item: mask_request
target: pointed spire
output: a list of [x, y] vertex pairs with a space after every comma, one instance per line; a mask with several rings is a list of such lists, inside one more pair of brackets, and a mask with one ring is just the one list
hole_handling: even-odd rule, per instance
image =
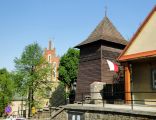
[[54, 45], [54, 41], [53, 43], [54, 37], [53, 39], [49, 38], [49, 50], [53, 50], [55, 48]]
[[87, 44], [100, 40], [111, 42], [123, 45], [126, 45], [127, 43], [127, 42], [124, 38], [118, 31], [108, 18], [106, 15], [104, 18], [98, 25], [94, 30], [85, 41], [81, 42], [80, 44], [76, 46], [78, 48], [83, 45]]
[[51, 50], [51, 40], [49, 40], [49, 50]]
[[52, 40], [52, 49], [56, 48], [55, 47], [54, 44], [54, 37]]

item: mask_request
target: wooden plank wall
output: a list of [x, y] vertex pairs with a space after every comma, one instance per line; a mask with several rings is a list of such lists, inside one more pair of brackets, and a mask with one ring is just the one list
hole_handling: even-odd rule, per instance
[[87, 93], [85, 92], [90, 92], [90, 84], [96, 81], [108, 83], [108, 84], [112, 83], [115, 72], [110, 71], [108, 65], [106, 61], [107, 59], [113, 61], [111, 62], [116, 62], [116, 58], [118, 57], [122, 50], [118, 48], [115, 47], [115, 48], [109, 46], [105, 46], [100, 44], [93, 44], [95, 45], [91, 45], [83, 47], [80, 50], [80, 60], [78, 73], [77, 82], [76, 98], [76, 102], [77, 101], [81, 100], [82, 96], [81, 95], [82, 93], [86, 93], [87, 96]]
[[107, 83], [107, 84], [111, 84], [113, 83], [114, 75], [117, 74], [113, 71], [110, 71], [109, 68], [108, 64], [106, 60], [109, 60], [119, 65], [119, 64], [116, 60], [117, 58], [120, 54], [122, 50], [120, 49], [106, 46], [102, 46], [101, 48], [102, 54], [102, 59], [101, 57], [102, 61], [102, 65], [101, 68], [102, 72], [101, 70], [102, 77], [101, 81]]
[[76, 101], [82, 100], [81, 99], [81, 94], [83, 93], [87, 95], [88, 93], [86, 92], [90, 92], [90, 84], [95, 81], [101, 81], [101, 54], [100, 47], [102, 46], [91, 46], [83, 48], [80, 51], [80, 60], [78, 73], [77, 84], [76, 97]]

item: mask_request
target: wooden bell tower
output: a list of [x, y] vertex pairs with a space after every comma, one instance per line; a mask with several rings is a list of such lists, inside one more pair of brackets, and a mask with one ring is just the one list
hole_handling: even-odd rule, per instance
[[77, 100], [78, 102], [81, 98], [81, 93], [85, 93], [90, 92], [90, 84], [96, 81], [100, 82], [104, 82], [108, 84], [111, 84], [113, 81], [113, 77], [115, 73], [111, 71], [109, 71], [109, 68], [107, 63], [106, 60], [109, 60], [116, 63], [116, 60], [117, 58], [125, 47], [127, 43], [127, 42], [117, 30], [115, 27], [108, 18], [106, 15], [104, 18], [90, 35], [87, 39], [76, 46], [76, 48], [80, 49], [80, 59], [78, 75], [77, 80], [76, 101]]

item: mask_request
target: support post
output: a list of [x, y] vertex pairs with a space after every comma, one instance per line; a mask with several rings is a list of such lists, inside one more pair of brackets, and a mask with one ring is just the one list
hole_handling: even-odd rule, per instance
[[126, 104], [130, 104], [131, 102], [131, 88], [130, 85], [131, 87], [130, 81], [131, 83], [130, 72], [130, 68], [128, 64], [126, 64], [125, 67], [125, 102]]
[[83, 92], [82, 94], [82, 107], [83, 105]]

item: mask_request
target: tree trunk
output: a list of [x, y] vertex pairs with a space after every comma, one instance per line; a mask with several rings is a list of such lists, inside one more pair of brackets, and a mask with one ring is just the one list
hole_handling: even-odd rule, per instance
[[32, 107], [34, 107], [34, 90], [32, 88], [32, 93], [31, 96], [32, 94], [31, 98], [32, 102]]
[[32, 105], [31, 107], [32, 102], [32, 98], [31, 95], [32, 97], [32, 92], [31, 87], [29, 87], [28, 100], [28, 117], [31, 117], [31, 111]]
[[[33, 81], [30, 87], [29, 85], [29, 91], [28, 95], [29, 93], [28, 99], [29, 103], [28, 116], [29, 118], [31, 115], [31, 110], [33, 106], [34, 102], [33, 95]], [[34, 66], [32, 66], [31, 71], [31, 75], [33, 75], [34, 71]]]

